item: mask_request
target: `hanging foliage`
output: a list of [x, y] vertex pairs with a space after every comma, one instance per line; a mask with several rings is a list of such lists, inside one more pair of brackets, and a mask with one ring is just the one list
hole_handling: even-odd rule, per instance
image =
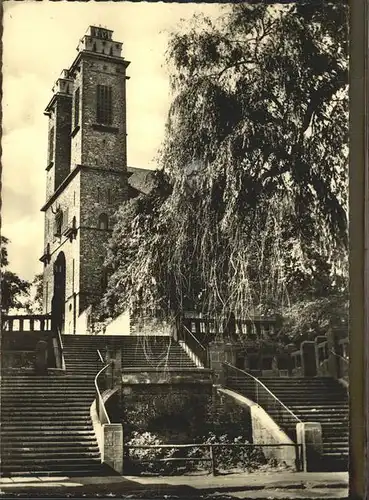
[[346, 300], [347, 198], [348, 71], [347, 40], [347, 5], [343, 2], [317, 4], [300, 3], [274, 6], [263, 4], [238, 4], [224, 7], [222, 16], [215, 21], [199, 15], [171, 35], [167, 55], [173, 94], [160, 161], [163, 172], [157, 174], [157, 185], [149, 196], [136, 199], [121, 208], [110, 246], [108, 261], [112, 275], [104, 302], [105, 308], [116, 313], [129, 306], [135, 310], [159, 310], [168, 316], [179, 314], [185, 310], [198, 310], [215, 317], [233, 314], [246, 318], [249, 314], [293, 311], [296, 304], [332, 296]]

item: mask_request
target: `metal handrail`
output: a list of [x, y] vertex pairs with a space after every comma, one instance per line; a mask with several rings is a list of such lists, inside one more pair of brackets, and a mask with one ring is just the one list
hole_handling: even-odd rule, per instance
[[99, 357], [99, 359], [103, 364], [104, 362], [104, 360], [100, 350], [98, 349], [97, 348], [97, 353]]
[[209, 366], [208, 350], [198, 339], [187, 327], [186, 325], [182, 324], [183, 329], [181, 331], [181, 338], [187, 346], [197, 357], [205, 368]]
[[251, 378], [265, 390], [269, 393], [276, 402], [281, 406], [298, 422], [302, 422], [295, 414], [278, 399], [276, 395], [269, 390], [260, 380], [249, 373], [241, 369], [234, 366], [227, 362], [225, 362], [222, 364], [228, 366], [231, 368], [238, 371]]
[[186, 326], [186, 325], [183, 324], [183, 326], [191, 336], [204, 351], [206, 351], [206, 347], [200, 342]]
[[[113, 361], [111, 361], [103, 367], [97, 374], [94, 379], [95, 389], [96, 399], [95, 397], [96, 403], [96, 408], [99, 419], [101, 424], [110, 424], [111, 422], [107, 412], [101, 392], [99, 388], [98, 381], [99, 377], [112, 365]], [[101, 354], [98, 349], [97, 351], [101, 360], [103, 361]]]
[[348, 364], [349, 364], [349, 363], [348, 359], [345, 358], [336, 352], [332, 349], [330, 349], [330, 352], [344, 361]]

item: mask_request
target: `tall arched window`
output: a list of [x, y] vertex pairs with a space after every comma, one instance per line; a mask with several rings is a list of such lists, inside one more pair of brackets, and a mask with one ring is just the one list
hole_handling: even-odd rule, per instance
[[54, 235], [56, 236], [60, 236], [62, 231], [63, 223], [63, 213], [61, 209], [57, 209], [54, 219]]
[[108, 215], [104, 213], [100, 214], [98, 222], [98, 228], [102, 230], [104, 230], [108, 229], [109, 225]]

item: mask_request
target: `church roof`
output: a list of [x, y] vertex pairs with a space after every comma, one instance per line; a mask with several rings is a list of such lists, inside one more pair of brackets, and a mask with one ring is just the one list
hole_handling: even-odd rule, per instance
[[148, 194], [153, 187], [153, 175], [155, 170], [128, 166], [127, 169], [128, 175], [129, 193], [129, 197], [132, 198], [137, 196], [141, 194]]

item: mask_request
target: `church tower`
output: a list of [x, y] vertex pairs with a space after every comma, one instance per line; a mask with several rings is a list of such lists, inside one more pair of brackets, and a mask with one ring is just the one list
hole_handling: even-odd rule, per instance
[[46, 202], [41, 210], [45, 212], [44, 251], [41, 260], [44, 264], [44, 290], [43, 305], [44, 313], [52, 313], [63, 333], [78, 333], [78, 319], [88, 306], [99, 301], [106, 282], [102, 267], [105, 256], [105, 246], [111, 234], [114, 212], [128, 197], [126, 135], [126, 71], [129, 64], [122, 56], [122, 43], [113, 41], [113, 31], [100, 27], [91, 26], [80, 41], [77, 48], [78, 54], [69, 69], [62, 72], [53, 89], [53, 95], [45, 111], [49, 119], [48, 134], [48, 144]]

